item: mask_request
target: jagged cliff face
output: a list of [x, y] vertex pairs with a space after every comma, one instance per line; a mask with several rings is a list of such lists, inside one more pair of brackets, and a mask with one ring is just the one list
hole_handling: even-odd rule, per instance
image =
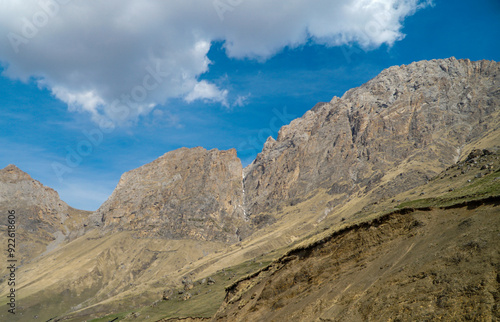
[[[23, 242], [18, 244], [17, 255], [22, 257], [21, 264], [25, 260], [31, 260], [40, 254], [55, 247], [57, 244], [75, 237], [83, 232], [83, 220], [90, 212], [76, 210], [68, 206], [65, 202], [61, 201], [57, 192], [33, 179], [29, 175], [13, 165], [9, 165], [0, 171], [0, 209], [6, 210], [15, 210], [17, 235], [22, 236]], [[1, 216], [0, 223], [4, 228], [7, 223], [7, 216]]]
[[113, 195], [93, 216], [94, 221], [107, 229], [136, 231], [137, 235], [235, 242], [262, 226], [274, 222], [272, 216], [262, 217], [262, 212], [273, 212], [279, 207], [298, 204], [321, 190], [326, 191], [338, 206], [353, 196], [364, 196], [369, 192], [372, 199], [386, 198], [420, 185], [460, 158], [464, 145], [480, 137], [498, 125], [496, 121], [500, 103], [500, 64], [489, 61], [474, 62], [452, 59], [417, 62], [407, 66], [391, 67], [361, 87], [350, 90], [341, 98], [334, 97], [331, 102], [318, 104], [303, 116], [280, 130], [277, 140], [269, 138], [255, 161], [244, 170], [245, 175], [243, 181], [241, 165], [235, 150], [225, 151], [185, 148], [170, 152], [153, 162], [123, 175]]
[[[270, 211], [283, 204], [296, 204], [318, 188], [326, 189], [330, 195], [339, 195], [340, 201], [350, 195], [365, 193], [377, 187], [374, 196], [378, 198], [388, 197], [421, 184], [447, 166], [457, 161], [461, 154], [461, 149], [466, 143], [478, 138], [491, 128], [499, 126], [496, 118], [490, 116], [498, 112], [500, 103], [500, 63], [488, 61], [474, 62], [452, 59], [424, 61], [405, 66], [388, 68], [377, 77], [360, 87], [349, 91], [341, 98], [333, 98], [331, 102], [317, 105], [303, 116], [280, 130], [276, 141], [270, 137], [254, 162], [245, 169], [245, 184], [247, 212], [252, 216], [266, 210]], [[397, 177], [383, 178], [389, 170], [400, 171]]]
[[231, 242], [238, 242], [240, 232], [245, 225], [245, 215], [243, 206], [242, 167], [235, 150], [221, 151], [215, 149], [208, 151], [200, 147], [191, 149], [183, 148], [170, 152], [150, 163], [124, 174], [110, 198], [104, 203], [92, 217], [97, 225], [103, 225], [105, 230], [134, 230], [137, 236], [160, 237], [174, 239], [188, 238], [192, 239]]

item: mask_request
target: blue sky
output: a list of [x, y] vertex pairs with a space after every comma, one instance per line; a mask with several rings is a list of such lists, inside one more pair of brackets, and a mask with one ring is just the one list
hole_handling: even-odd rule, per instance
[[[279, 127], [302, 115], [318, 102], [326, 101], [368, 81], [385, 68], [425, 59], [458, 58], [500, 60], [500, 4], [497, 0], [463, 1], [434, 0], [432, 5], [421, 1], [385, 0], [366, 0], [318, 1], [318, 5], [297, 4], [297, 8], [285, 7], [276, 1], [210, 1], [208, 7], [197, 9], [187, 6], [166, 5], [156, 9], [154, 2], [126, 0], [120, 4], [127, 9], [116, 13], [119, 2], [111, 1], [105, 6], [96, 1], [82, 2], [75, 0], [68, 3], [46, 0], [45, 17], [36, 1], [26, 1], [19, 5], [0, 1], [0, 32], [6, 35], [0, 43], [0, 169], [13, 163], [44, 184], [57, 190], [64, 201], [76, 208], [94, 210], [111, 194], [122, 173], [151, 161], [171, 150], [186, 146], [225, 149], [236, 148], [244, 166], [253, 161], [269, 134], [276, 138]], [[157, 85], [153, 76], [145, 86], [143, 78], [161, 63], [168, 70]], [[142, 96], [146, 99], [129, 105], [124, 113], [122, 95]], [[22, 29], [24, 18], [39, 25], [36, 32]], [[18, 52], [13, 52], [12, 35], [23, 37], [15, 39]], [[106, 10], [114, 17], [115, 26], [110, 26]], [[355, 9], [359, 2], [365, 3], [363, 10]], [[155, 88], [147, 93], [144, 86]]]

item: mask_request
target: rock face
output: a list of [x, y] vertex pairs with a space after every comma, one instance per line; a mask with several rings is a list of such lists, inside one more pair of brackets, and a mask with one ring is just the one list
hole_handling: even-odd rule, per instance
[[[0, 207], [1, 211], [15, 210], [16, 222], [16, 229], [24, 241], [18, 244], [16, 251], [24, 259], [30, 260], [40, 254], [52, 248], [62, 241], [78, 236], [83, 230], [83, 222], [90, 212], [82, 211], [71, 208], [65, 202], [61, 201], [57, 192], [50, 188], [44, 186], [14, 165], [9, 165], [0, 171]], [[7, 216], [1, 216], [0, 221], [1, 226], [6, 225]]]
[[50, 222], [52, 225], [65, 220], [64, 217], [57, 218], [57, 216], [65, 211], [68, 206], [59, 199], [58, 193], [52, 189], [44, 186], [39, 182], [31, 178], [32, 177], [12, 164], [0, 170], [0, 203], [6, 206], [10, 203], [26, 206], [36, 205], [54, 215], [44, 217], [45, 221]]
[[115, 190], [108, 200], [101, 206], [93, 216], [96, 225], [103, 225], [105, 230], [134, 230], [138, 236], [157, 237], [176, 239], [188, 238], [192, 239], [229, 242], [238, 242], [240, 232], [245, 225], [245, 214], [243, 206], [242, 167], [235, 150], [221, 151], [215, 149], [208, 151], [200, 147], [191, 149], [183, 148], [168, 153], [154, 161], [139, 168], [125, 173], [121, 178]]
[[342, 98], [334, 97], [330, 103], [319, 103], [311, 110], [281, 129], [276, 140], [269, 138], [260, 154], [243, 172], [235, 150], [225, 151], [185, 148], [170, 152], [153, 162], [123, 175], [114, 193], [92, 217], [95, 223], [109, 230], [133, 230], [140, 236], [154, 236], [177, 239], [184, 238], [215, 241], [235, 242], [248, 235], [252, 231], [273, 223], [276, 218], [264, 212], [272, 212], [282, 206], [298, 204], [322, 188], [339, 204], [353, 196], [361, 196], [371, 193], [373, 199], [389, 197], [422, 184], [461, 157], [463, 147], [498, 125], [496, 121], [500, 103], [500, 63], [488, 61], [475, 61], [450, 59], [423, 61], [404, 66], [388, 68], [366, 84], [346, 92]]
[[[500, 64], [492, 61], [475, 61], [450, 59], [423, 61], [404, 66], [388, 68], [366, 84], [346, 92], [342, 98], [334, 97], [330, 103], [318, 104], [311, 110], [281, 129], [276, 140], [268, 138], [263, 150], [245, 170], [245, 185], [247, 212], [251, 217], [265, 211], [271, 211], [280, 205], [297, 203], [319, 188], [326, 189], [329, 194], [350, 195], [372, 191], [377, 185], [376, 198], [387, 197], [421, 184], [447, 166], [457, 161], [461, 154], [461, 149], [466, 143], [478, 138], [491, 128], [498, 126], [497, 119], [490, 116], [498, 112], [500, 103]], [[383, 176], [390, 170], [399, 169], [400, 175], [389, 180]]]

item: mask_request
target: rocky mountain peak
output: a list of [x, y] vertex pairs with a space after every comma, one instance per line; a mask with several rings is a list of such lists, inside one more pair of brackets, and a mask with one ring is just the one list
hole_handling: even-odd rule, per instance
[[[51, 188], [45, 186], [12, 164], [0, 170], [0, 209], [16, 210], [16, 228], [25, 240], [20, 246], [21, 260], [32, 260], [38, 255], [54, 247], [65, 240], [71, 239], [83, 233], [83, 221], [89, 213], [71, 208], [65, 202], [61, 200], [58, 193]], [[1, 217], [0, 225], [6, 224], [7, 217]]]
[[16, 166], [12, 164], [7, 165], [5, 168], [0, 170], [0, 182], [11, 182], [11, 183], [23, 180], [32, 180], [31, 176], [21, 170]]
[[169, 152], [150, 163], [124, 174], [110, 198], [104, 203], [92, 217], [95, 223], [111, 230], [122, 229], [135, 231], [138, 235], [162, 237], [175, 239], [188, 238], [202, 240], [215, 240], [227, 242], [237, 241], [245, 223], [245, 214], [243, 202], [242, 167], [234, 149], [223, 151], [213, 149], [208, 151], [200, 147], [190, 149], [184, 148]]
[[38, 181], [33, 179], [30, 175], [19, 169], [16, 165], [11, 164], [0, 171], [0, 197], [0, 201], [6, 202], [9, 201], [14, 204], [20, 203], [24, 205], [42, 205], [47, 208], [56, 211], [63, 211], [62, 208], [68, 207], [65, 203], [61, 201], [57, 192], [51, 188], [45, 186]]
[[374, 199], [388, 197], [421, 184], [460, 158], [462, 146], [481, 135], [490, 127], [494, 126], [489, 116], [497, 112], [500, 100], [498, 87], [500, 65], [494, 61], [475, 61], [451, 59], [423, 61], [387, 69], [365, 84], [327, 102], [319, 103], [301, 117], [282, 127], [276, 140], [270, 137], [254, 161], [243, 170], [234, 149], [226, 151], [183, 148], [169, 152], [150, 163], [124, 174], [112, 195], [92, 217], [93, 222], [107, 230], [133, 230], [139, 235], [234, 242], [247, 235], [253, 220], [263, 212], [298, 203], [321, 190], [327, 192], [338, 206], [359, 194], [372, 193]]
[[[500, 97], [498, 86], [500, 79], [500, 64], [492, 61], [478, 61], [450, 59], [415, 62], [409, 65], [390, 67], [362, 86], [348, 91], [340, 98], [335, 97], [328, 103], [320, 103], [301, 117], [282, 127], [276, 140], [267, 140], [263, 150], [245, 170], [246, 206], [250, 215], [274, 209], [281, 204], [296, 204], [318, 189], [323, 189], [332, 195], [337, 195], [337, 205], [359, 193], [367, 193], [377, 186], [378, 192], [374, 193], [374, 198], [386, 197], [423, 183], [429, 178], [459, 159], [463, 146], [497, 125], [491, 115], [498, 112]], [[401, 175], [393, 179], [386, 176], [389, 171], [399, 171]]]

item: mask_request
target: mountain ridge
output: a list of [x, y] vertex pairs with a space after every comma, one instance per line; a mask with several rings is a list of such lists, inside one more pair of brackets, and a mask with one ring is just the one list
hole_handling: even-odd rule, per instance
[[[418, 152], [427, 152], [426, 160], [435, 159], [434, 169], [415, 167], [412, 174], [403, 174], [401, 181], [418, 178], [407, 187], [421, 184], [457, 159], [465, 143], [480, 136], [485, 127], [496, 127], [488, 122], [488, 116], [497, 111], [499, 100], [498, 85], [500, 72], [498, 63], [490, 61], [472, 61], [451, 59], [416, 62], [406, 66], [388, 68], [362, 86], [349, 90], [340, 98], [334, 97], [331, 102], [317, 105], [301, 117], [280, 128], [277, 140], [267, 139], [263, 150], [245, 170], [245, 183], [250, 214], [277, 207], [280, 200], [294, 200], [296, 195], [310, 192], [319, 187], [329, 188], [332, 193], [340, 194], [366, 188], [380, 182], [388, 168], [396, 166], [405, 160], [418, 162]], [[331, 160], [343, 160], [337, 167], [331, 167]], [[443, 133], [452, 125], [451, 131]], [[382, 146], [380, 141], [387, 140]], [[266, 191], [267, 186], [273, 187]]]
[[[19, 244], [16, 255], [20, 265], [30, 262], [54, 249], [63, 242], [73, 240], [84, 233], [83, 224], [90, 212], [80, 210], [72, 208], [59, 198], [59, 194], [53, 189], [44, 185], [14, 165], [11, 164], [0, 170], [0, 209], [16, 211], [16, 228], [18, 235], [22, 236], [23, 242]], [[2, 228], [7, 227], [7, 217], [2, 216], [0, 223]], [[7, 234], [2, 234], [1, 239], [6, 242]], [[0, 270], [0, 275], [6, 274], [3, 266]]]
[[[325, 103], [318, 103], [301, 117], [282, 127], [276, 139], [269, 138], [255, 160], [243, 169], [234, 149], [223, 151], [198, 147], [171, 151], [152, 162], [123, 174], [111, 196], [93, 213], [80, 213], [72, 218], [71, 234], [65, 237], [39, 260], [61, 279], [56, 282], [37, 276], [35, 263], [26, 263], [24, 303], [32, 310], [43, 302], [51, 314], [73, 316], [76, 320], [127, 308], [124, 303], [143, 305], [152, 298], [159, 298], [166, 284], [172, 287], [186, 280], [208, 276], [225, 267], [265, 256], [278, 256], [307, 236], [317, 234], [327, 228], [352, 223], [366, 215], [379, 203], [387, 206], [392, 197], [424, 185], [433, 177], [466, 156], [474, 146], [489, 147], [499, 139], [500, 64], [496, 62], [460, 60], [451, 58], [390, 67], [365, 84]], [[68, 209], [61, 203], [61, 211], [50, 212], [56, 205], [48, 207], [41, 219], [47, 225], [45, 241], [57, 241], [56, 231], [63, 233], [63, 223], [54, 221]], [[0, 197], [14, 198], [20, 181], [26, 186], [31, 177], [18, 173], [22, 180], [4, 184]], [[59, 300], [50, 298], [63, 290], [71, 295]], [[16, 173], [16, 166], [9, 166], [5, 173]]]
[[113, 228], [140, 231], [149, 226], [148, 236], [160, 236], [172, 239], [189, 238], [203, 240], [216, 240], [236, 243], [246, 220], [242, 197], [243, 191], [241, 183], [242, 171], [241, 162], [236, 156], [236, 150], [221, 151], [214, 149], [208, 151], [201, 147], [191, 149], [183, 148], [171, 151], [152, 162], [125, 173], [121, 178], [114, 192], [91, 217], [97, 226], [101, 222], [105, 231]]
[[[269, 215], [261, 216], [263, 212], [274, 211], [280, 207], [301, 202], [303, 196], [320, 188], [328, 189], [328, 193], [342, 199], [347, 195], [367, 193], [386, 180], [387, 170], [405, 163], [413, 163], [382, 188], [374, 192], [374, 198], [389, 198], [402, 188], [407, 190], [423, 183], [459, 158], [463, 146], [469, 141], [478, 137], [483, 132], [478, 127], [493, 127], [488, 118], [500, 101], [493, 89], [500, 76], [498, 63], [487, 61], [475, 61], [450, 59], [416, 62], [408, 65], [390, 67], [362, 86], [347, 91], [341, 98], [335, 97], [329, 103], [319, 103], [301, 117], [282, 127], [276, 140], [270, 137], [254, 161], [242, 170], [242, 175], [233, 174], [235, 188], [229, 192], [233, 210], [227, 205], [221, 208], [218, 203], [207, 212], [218, 218], [226, 213], [239, 212], [239, 221], [229, 228], [234, 236], [229, 239], [235, 242], [250, 235], [257, 229], [275, 222], [275, 218]], [[148, 173], [141, 170], [159, 171], [161, 161], [178, 152], [186, 156], [193, 153], [189, 158], [200, 158], [200, 148], [187, 149], [182, 148], [168, 153], [149, 164], [124, 174], [120, 182], [129, 174], [140, 171], [147, 177]], [[99, 224], [99, 219], [106, 226], [123, 216], [113, 207], [104, 208], [109, 200], [95, 213], [95, 223]], [[158, 209], [144, 214], [144, 220], [150, 220], [163, 210]], [[196, 212], [200, 207], [184, 207], [187, 216]], [[135, 175], [135, 180], [126, 181], [141, 187], [141, 178]], [[234, 166], [240, 168], [241, 163], [233, 149], [234, 156]], [[196, 168], [202, 173], [211, 170], [198, 163]], [[140, 217], [142, 212], [137, 206], [132, 212]], [[335, 167], [331, 167], [332, 160], [343, 160]], [[420, 165], [434, 159], [432, 167]], [[123, 190], [123, 183], [119, 183], [116, 190]], [[182, 235], [165, 232], [179, 239]], [[161, 202], [169, 199], [165, 197], [154, 202]], [[191, 236], [196, 235], [193, 231], [184, 235]], [[169, 213], [175, 213], [175, 205]], [[381, 146], [380, 140], [387, 141]], [[165, 180], [175, 180], [175, 176]]]

